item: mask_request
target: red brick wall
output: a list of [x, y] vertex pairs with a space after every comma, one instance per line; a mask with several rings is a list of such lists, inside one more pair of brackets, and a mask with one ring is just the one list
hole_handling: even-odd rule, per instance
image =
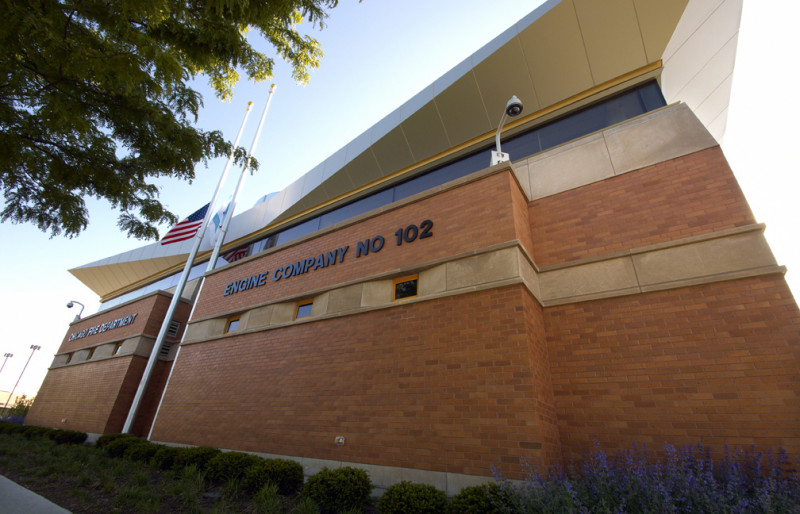
[[[143, 357], [124, 356], [100, 361], [52, 369], [48, 373], [26, 418], [26, 424], [76, 430], [97, 433], [103, 433], [109, 430], [108, 424], [113, 412], [120, 409], [118, 399], [122, 390], [129, 387], [130, 377], [137, 374], [141, 375]], [[60, 422], [64, 418], [68, 419], [66, 423]]]
[[[204, 285], [194, 318], [198, 319], [249, 307], [273, 299], [362, 278], [370, 275], [464, 252], [517, 238], [510, 194], [519, 188], [509, 170], [414, 203], [263, 257], [249, 261], [208, 277]], [[271, 279], [276, 268], [341, 247], [350, 245], [343, 262], [276, 282]], [[396, 246], [395, 231], [412, 223], [418, 225], [425, 219], [433, 220], [433, 236]], [[266, 285], [227, 296], [223, 295], [227, 283], [264, 272], [270, 272]], [[356, 246], [358, 242], [379, 235], [385, 237], [385, 245], [380, 252], [356, 258]]]
[[[541, 310], [522, 286], [508, 287], [402, 306], [183, 347], [154, 427], [153, 440], [217, 446], [225, 448], [491, 476], [490, 466], [500, 464], [505, 471], [520, 473], [520, 456], [546, 467], [558, 459], [558, 441], [554, 423], [546, 355], [543, 336], [530, 331], [541, 326]], [[334, 436], [346, 436], [345, 446], [334, 446]], [[525, 308], [534, 319], [528, 323]]]
[[[551, 366], [545, 333], [543, 311], [539, 303], [532, 296], [525, 294], [523, 305], [529, 341], [529, 353], [528, 358], [531, 364], [532, 378], [532, 397], [525, 403], [520, 403], [514, 407], [520, 409], [532, 410], [535, 414], [541, 437], [541, 446], [535, 443], [533, 445], [523, 444], [523, 448], [528, 448], [530, 452], [528, 457], [530, 461], [539, 460], [556, 464], [562, 464], [562, 452], [555, 400], [551, 375]], [[531, 455], [535, 455], [541, 451], [541, 459], [530, 459]], [[504, 399], [497, 402], [504, 402], [509, 401]]]
[[[131, 433], [145, 438], [148, 434], [172, 366], [172, 361], [166, 361], [158, 360], [155, 365], [132, 427]], [[126, 409], [123, 421], [127, 417], [128, 409]], [[131, 395], [128, 404], [132, 403], [133, 395]], [[138, 387], [138, 379], [135, 383], [135, 387]]]
[[632, 443], [646, 443], [649, 448], [660, 448], [665, 441], [678, 445], [701, 443], [722, 449], [723, 444], [760, 447], [773, 450], [782, 446], [792, 455], [800, 455], [800, 315], [782, 276], [773, 275], [544, 309], [544, 317], [562, 446], [567, 459], [577, 458], [598, 439], [603, 449], [630, 448]]
[[[156, 337], [159, 331], [165, 315], [171, 301], [171, 297], [156, 294], [117, 308], [102, 312], [70, 325], [59, 349], [58, 353], [64, 353], [99, 345], [112, 341], [120, 340], [142, 334]], [[134, 314], [138, 314], [131, 324], [69, 341], [70, 335], [81, 331], [85, 329], [128, 316]], [[180, 337], [187, 321], [191, 306], [188, 302], [181, 301], [176, 308], [174, 319], [181, 322], [181, 330], [177, 336]]]
[[715, 147], [670, 160], [639, 170], [531, 202], [529, 208], [536, 265], [543, 266], [581, 259], [754, 223], [754, 217], [719, 147]]

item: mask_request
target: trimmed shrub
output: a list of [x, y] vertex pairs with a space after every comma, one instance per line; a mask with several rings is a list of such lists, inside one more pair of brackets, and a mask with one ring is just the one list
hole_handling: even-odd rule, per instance
[[50, 430], [49, 428], [27, 425], [22, 428], [21, 434], [27, 439], [34, 439], [38, 437], [47, 437]]
[[449, 503], [445, 493], [430, 485], [403, 481], [389, 487], [378, 501], [377, 506], [379, 514], [436, 514], [448, 511]]
[[128, 446], [124, 453], [124, 457], [130, 460], [149, 463], [151, 459], [161, 446], [143, 439], [141, 439], [136, 442]]
[[44, 427], [36, 426], [25, 426], [21, 432], [25, 438], [29, 439], [45, 437], [49, 437], [49, 433], [52, 429]]
[[362, 508], [369, 498], [372, 487], [368, 474], [363, 470], [351, 467], [343, 467], [333, 470], [324, 467], [319, 473], [310, 477], [304, 488], [304, 495], [312, 499], [319, 507], [322, 513], [338, 513], [346, 510]]
[[227, 482], [231, 480], [239, 479], [249, 468], [263, 461], [260, 457], [242, 452], [231, 451], [221, 453], [209, 460], [206, 467], [207, 475], [209, 479], [221, 482]]
[[87, 440], [88, 433], [70, 430], [56, 430], [50, 433], [50, 438], [57, 444], [82, 444]]
[[0, 421], [0, 434], [13, 434], [22, 433], [27, 427], [22, 425], [5, 421]]
[[135, 435], [129, 434], [115, 433], [117, 434], [106, 434], [99, 437], [95, 443], [95, 447], [102, 448], [106, 446], [112, 442], [118, 439], [125, 438], [129, 438], [138, 439]]
[[261, 462], [257, 463], [246, 470], [242, 479], [242, 484], [246, 491], [254, 494], [268, 484], [275, 484], [278, 488], [279, 494], [286, 496], [294, 495], [302, 486], [304, 478], [302, 466], [298, 463], [290, 460], [280, 459], [262, 459]]
[[216, 456], [222, 452], [219, 449], [205, 446], [199, 447], [189, 447], [179, 448], [174, 460], [173, 469], [181, 469], [190, 466], [194, 466], [200, 472], [205, 473], [207, 463]]
[[454, 514], [497, 514], [507, 512], [510, 506], [504, 496], [503, 492], [497, 483], [487, 483], [485, 484], [463, 488], [457, 495], [452, 498], [451, 505], [451, 512]]
[[122, 458], [125, 454], [128, 448], [131, 446], [139, 444], [143, 440], [134, 436], [130, 436], [128, 437], [122, 437], [116, 438], [107, 443], [102, 446], [103, 450], [111, 457], [118, 458]]
[[168, 470], [173, 469], [177, 457], [181, 449], [176, 447], [170, 447], [161, 445], [154, 454], [151, 459], [151, 464], [152, 464], [162, 470]]

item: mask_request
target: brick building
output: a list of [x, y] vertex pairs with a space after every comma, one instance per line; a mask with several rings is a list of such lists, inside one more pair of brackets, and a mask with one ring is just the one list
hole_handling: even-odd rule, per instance
[[[178, 309], [132, 430], [156, 442], [211, 446], [298, 459], [310, 473], [327, 464], [364, 466], [378, 485], [405, 479], [432, 483], [450, 492], [490, 476], [492, 465], [518, 477], [521, 457], [542, 468], [578, 457], [596, 441], [610, 451], [638, 444], [752, 445], [800, 454], [800, 314], [776, 262], [720, 149], [742, 1], [563, 0], [546, 3], [283, 191], [234, 218], [224, 260], [196, 287], [210, 255], [207, 244]], [[100, 312], [71, 325], [26, 421], [105, 434], [121, 430], [191, 242], [165, 246], [154, 244], [70, 270], [105, 300]], [[503, 148], [512, 161], [488, 165], [503, 107], [512, 94], [523, 100], [526, 109], [503, 128]]]

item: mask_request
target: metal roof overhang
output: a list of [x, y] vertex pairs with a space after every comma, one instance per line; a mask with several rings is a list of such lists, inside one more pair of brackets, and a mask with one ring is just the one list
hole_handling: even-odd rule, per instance
[[[231, 241], [225, 246], [230, 249], [284, 224], [313, 215], [318, 209], [341, 203], [421, 172], [491, 140], [506, 102], [513, 93], [524, 101], [527, 115], [506, 127], [510, 135], [624, 88], [657, 77], [668, 103], [684, 101], [719, 141], [724, 133], [743, 0], [683, 0], [656, 2], [648, 0], [567, 0], [547, 2], [285, 189], [266, 205], [261, 205], [234, 218]], [[178, 244], [160, 248], [156, 244], [69, 270], [105, 300], [135, 289], [158, 278], [179, 271], [189, 251]]]

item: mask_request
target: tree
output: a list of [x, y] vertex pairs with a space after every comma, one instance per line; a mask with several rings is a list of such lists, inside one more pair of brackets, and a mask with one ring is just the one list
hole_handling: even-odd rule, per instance
[[[122, 212], [117, 223], [130, 236], [147, 239], [158, 238], [156, 224], [176, 222], [178, 218], [161, 204], [152, 178], [163, 176], [192, 180], [197, 163], [229, 154], [233, 146], [217, 131], [205, 131], [192, 127], [203, 100], [189, 85], [189, 80], [200, 74], [205, 75], [220, 98], [229, 99], [242, 70], [252, 81], [264, 81], [272, 77], [274, 59], [254, 48], [245, 36], [254, 29], [269, 43], [275, 54], [292, 65], [295, 80], [307, 83], [309, 70], [318, 67], [322, 54], [317, 40], [297, 33], [296, 26], [305, 19], [321, 27], [329, 9], [335, 7], [339, 0], [276, 0], [251, 2], [232, 0], [42, 0], [27, 2], [3, 0], [0, 38], [0, 180], [5, 200], [0, 220], [32, 224], [53, 236], [63, 233], [70, 238], [86, 228], [89, 216], [83, 197], [103, 198]], [[241, 147], [234, 151], [238, 164], [245, 162], [246, 152]]]
[[28, 398], [24, 394], [18, 397], [13, 407], [9, 408], [7, 414], [6, 412], [6, 417], [15, 418], [17, 417], [24, 418], [27, 414], [29, 410], [35, 399], [35, 397]]

